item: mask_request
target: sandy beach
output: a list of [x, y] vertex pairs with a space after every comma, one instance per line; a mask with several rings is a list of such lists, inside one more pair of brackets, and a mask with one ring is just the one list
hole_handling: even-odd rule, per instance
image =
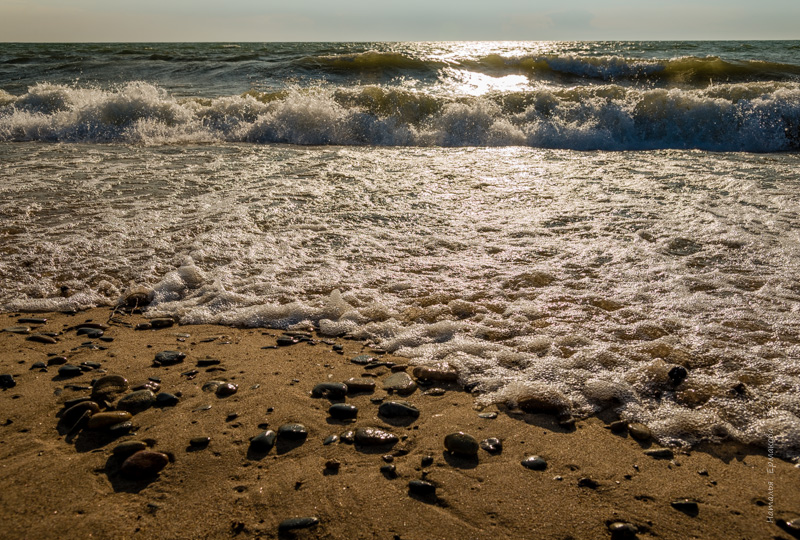
[[[126, 314], [100, 308], [73, 314], [0, 314], [0, 374], [5, 374], [0, 399], [0, 507], [4, 538], [371, 538], [381, 539], [554, 538], [792, 538], [800, 511], [800, 469], [761, 450], [728, 444], [646, 455], [662, 446], [616, 423], [613, 415], [577, 420], [573, 426], [550, 415], [526, 413], [502, 405], [476, 410], [473, 396], [456, 382], [416, 377], [405, 359], [376, 352], [358, 341], [297, 334], [287, 337], [282, 331], [199, 325], [146, 329], [149, 320], [140, 314]], [[92, 396], [92, 382], [113, 374], [126, 378], [128, 387], [107, 386], [99, 412], [127, 408], [119, 402], [138, 388], [169, 396], [135, 407], [130, 425], [93, 429], [73, 411], [65, 418], [65, 403]], [[141, 441], [148, 451], [167, 457], [150, 468], [124, 468], [127, 441]], [[250, 444], [253, 437], [288, 424], [303, 424], [308, 435], [281, 432], [274, 447]], [[373, 446], [358, 428], [376, 428], [395, 435], [396, 442]], [[362, 378], [363, 391], [338, 397], [335, 383]], [[413, 376], [399, 382], [412, 387], [398, 392], [384, 389], [388, 377], [401, 372]], [[445, 437], [459, 431], [471, 436], [460, 441], [461, 455], [445, 449]], [[386, 403], [400, 401], [420, 413], [393, 417]], [[153, 361], [161, 351], [181, 351], [186, 357], [176, 363]], [[474, 449], [473, 443], [498, 438], [502, 448]], [[357, 417], [337, 420], [328, 413], [333, 402], [356, 406], [357, 410], [339, 407], [333, 415]], [[78, 366], [77, 376], [64, 376], [64, 365]], [[542, 457], [531, 469], [521, 463], [530, 456]], [[352, 429], [361, 434], [355, 444], [346, 443]]]

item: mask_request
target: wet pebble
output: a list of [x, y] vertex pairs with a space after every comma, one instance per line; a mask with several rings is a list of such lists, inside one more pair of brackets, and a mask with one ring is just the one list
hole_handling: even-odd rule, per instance
[[197, 364], [195, 364], [199, 367], [206, 367], [218, 365], [222, 362], [218, 359], [208, 358], [204, 359], [201, 359], [197, 360]]
[[300, 517], [287, 519], [281, 522], [278, 527], [279, 533], [284, 533], [296, 530], [309, 528], [317, 526], [319, 523], [319, 518], [311, 516], [307, 517]]
[[499, 413], [495, 412], [487, 412], [485, 413], [480, 413], [479, 412], [478, 417], [484, 419], [496, 419]]
[[203, 392], [216, 392], [219, 386], [225, 382], [221, 381], [212, 380], [212, 381], [205, 382], [201, 388]]
[[351, 358], [351, 362], [360, 365], [366, 365], [377, 362], [378, 360], [372, 356], [365, 354], [361, 354]]
[[205, 448], [210, 444], [210, 437], [206, 436], [193, 437], [195, 438], [190, 439], [189, 444], [192, 448], [198, 448], [196, 449]]
[[421, 457], [421, 466], [423, 467], [427, 467], [431, 466], [434, 462], [434, 460], [433, 456], [429, 455]]
[[617, 434], [621, 434], [625, 432], [628, 428], [627, 422], [620, 420], [619, 421], [615, 421], [611, 423], [607, 426], [609, 430], [613, 433]]
[[67, 378], [75, 377], [83, 374], [83, 370], [78, 366], [66, 364], [61, 366], [58, 370], [58, 374], [62, 377]]
[[697, 502], [689, 499], [679, 499], [671, 502], [671, 506], [677, 510], [692, 517], [698, 516], [699, 512], [699, 508]]
[[342, 443], [349, 444], [355, 444], [355, 430], [347, 430], [339, 435], [339, 439], [340, 439]]
[[379, 407], [379, 415], [389, 418], [419, 418], [420, 412], [416, 407], [409, 403], [404, 401], [388, 401], [383, 403]]
[[232, 383], [224, 382], [218, 386], [215, 392], [216, 395], [221, 398], [228, 397], [234, 394], [238, 391], [238, 385]]
[[170, 407], [175, 406], [179, 403], [179, 399], [176, 395], [169, 393], [160, 393], [156, 396], [155, 405], [161, 407]]
[[86, 411], [88, 411], [92, 414], [98, 413], [100, 409], [99, 405], [92, 401], [84, 401], [71, 406], [64, 411], [61, 417], [61, 419], [65, 424], [70, 425], [77, 421], [84, 413]]
[[2, 374], [0, 377], [0, 388], [7, 389], [15, 387], [17, 383], [12, 374]]
[[147, 445], [145, 442], [133, 440], [121, 443], [114, 447], [112, 451], [113, 455], [121, 459], [124, 459], [139, 451], [147, 449]]
[[587, 477], [583, 477], [578, 480], [577, 487], [584, 487], [592, 489], [595, 489], [599, 487], [599, 483], [593, 479]]
[[684, 367], [680, 366], [674, 366], [668, 373], [668, 377], [672, 386], [678, 386], [685, 380], [688, 375], [688, 371]]
[[129, 421], [132, 417], [131, 413], [126, 411], [108, 411], [94, 414], [89, 420], [88, 425], [88, 429], [100, 429], [109, 427], [119, 423]]
[[26, 338], [29, 341], [45, 344], [55, 344], [59, 341], [54, 337], [48, 335], [42, 334], [33, 334]]
[[278, 346], [283, 347], [294, 345], [300, 342], [295, 338], [286, 336], [282, 336], [277, 338], [276, 343]]
[[108, 402], [113, 400], [119, 395], [127, 391], [129, 385], [127, 379], [120, 375], [106, 375], [95, 381], [92, 387], [92, 398], [94, 399]]
[[[389, 445], [396, 444], [399, 440], [397, 436], [389, 432], [374, 427], [358, 428], [354, 435], [354, 441], [360, 445], [369, 446]], [[344, 441], [344, 436], [341, 437]]]
[[473, 456], [477, 454], [479, 447], [479, 445], [475, 438], [463, 432], [455, 432], [447, 435], [444, 440], [444, 445], [447, 451], [456, 454], [467, 456]]
[[150, 408], [156, 401], [155, 395], [150, 389], [145, 389], [130, 393], [119, 400], [116, 406], [118, 410], [127, 411], [133, 414], [136, 414]]
[[160, 452], [148, 450], [141, 450], [128, 457], [123, 463], [121, 469], [122, 475], [130, 479], [137, 479], [145, 477], [149, 477], [157, 474], [166, 467], [169, 462], [169, 457], [165, 454]]
[[67, 358], [63, 356], [52, 356], [47, 359], [47, 366], [63, 365], [67, 363]]
[[648, 427], [643, 424], [639, 423], [630, 423], [627, 427], [629, 434], [635, 439], [641, 441], [645, 441], [650, 440], [652, 436], [652, 432]]
[[156, 329], [163, 328], [172, 327], [176, 322], [171, 318], [154, 318], [149, 321], [152, 328]]
[[343, 381], [347, 388], [348, 395], [363, 393], [370, 393], [374, 391], [376, 384], [373, 380], [365, 378], [353, 378]]
[[17, 334], [27, 334], [31, 332], [31, 328], [27, 326], [10, 326], [12, 327], [7, 327], [2, 330], [5, 332]]
[[501, 452], [503, 446], [501, 440], [497, 438], [488, 438], [480, 442], [480, 448], [491, 454], [497, 454]]
[[392, 479], [397, 478], [398, 475], [396, 470], [396, 466], [393, 464], [387, 464], [380, 467], [380, 472], [387, 478]]
[[671, 449], [665, 448], [657, 448], [659, 449], [645, 450], [644, 454], [655, 459], [674, 459], [674, 453]]
[[414, 377], [418, 379], [424, 379], [433, 381], [452, 382], [458, 380], [458, 375], [456, 371], [447, 367], [416, 366], [413, 370]]
[[308, 435], [308, 431], [306, 427], [301, 424], [293, 423], [281, 425], [277, 431], [280, 438], [297, 441], [306, 439]]
[[[47, 365], [45, 362], [39, 361], [31, 365], [30, 369], [32, 370], [36, 369], [46, 371], [47, 369]], [[0, 385], [2, 384], [1, 382]]]
[[329, 445], [335, 443], [339, 441], [339, 436], [334, 434], [335, 435], [330, 435], [326, 437], [323, 441], [323, 445]]
[[20, 317], [17, 322], [23, 324], [28, 324], [41, 325], [46, 324], [48, 319], [44, 318], [32, 317]]
[[165, 366], [177, 364], [183, 362], [186, 357], [185, 353], [178, 351], [173, 351], [169, 350], [167, 351], [162, 351], [156, 354], [154, 360], [154, 364], [158, 366]]
[[634, 525], [630, 523], [617, 521], [609, 524], [608, 527], [612, 540], [634, 540], [639, 529]]
[[257, 452], [267, 453], [274, 447], [277, 440], [278, 435], [275, 431], [267, 430], [251, 438], [250, 445], [253, 450]]
[[97, 339], [103, 336], [104, 334], [103, 330], [95, 328], [87, 327], [79, 327], [76, 332], [76, 336], [85, 336], [91, 339]]
[[348, 389], [347, 385], [343, 383], [329, 382], [318, 383], [313, 389], [311, 393], [312, 397], [322, 397], [330, 399], [342, 399], [347, 395]]
[[446, 392], [446, 390], [442, 388], [438, 387], [434, 387], [425, 391], [423, 394], [427, 396], [438, 397], [444, 395]]
[[113, 436], [121, 436], [129, 433], [134, 430], [134, 426], [132, 421], [125, 421], [109, 426], [107, 429], [108, 433]]
[[417, 385], [411, 377], [405, 372], [399, 372], [391, 375], [384, 380], [383, 385], [384, 389], [390, 392], [396, 392], [400, 394], [409, 394], [415, 391], [417, 387]]
[[357, 417], [358, 411], [357, 407], [353, 405], [349, 404], [340, 403], [331, 405], [329, 409], [329, 415], [333, 418], [341, 420], [350, 419], [354, 419]]
[[430, 496], [435, 494], [436, 490], [436, 486], [431, 482], [423, 480], [411, 480], [408, 485], [409, 493], [413, 495], [422, 496]]
[[536, 471], [541, 471], [546, 470], [547, 466], [546, 460], [539, 456], [530, 456], [521, 461], [521, 463], [525, 468]]

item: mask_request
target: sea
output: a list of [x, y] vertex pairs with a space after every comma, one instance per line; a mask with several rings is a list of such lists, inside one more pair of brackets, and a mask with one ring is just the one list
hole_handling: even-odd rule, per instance
[[611, 413], [648, 426], [661, 443], [689, 447], [705, 442], [734, 441], [757, 446], [791, 460], [800, 457], [800, 41], [698, 42], [201, 43], [0, 44], [0, 311], [71, 310], [115, 304], [133, 292], [145, 290], [152, 300], [145, 314], [176, 317], [181, 323], [288, 329], [313, 328], [327, 336], [351, 336], [422, 365], [448, 364], [474, 392], [476, 408], [536, 397], [566, 404], [580, 417]]

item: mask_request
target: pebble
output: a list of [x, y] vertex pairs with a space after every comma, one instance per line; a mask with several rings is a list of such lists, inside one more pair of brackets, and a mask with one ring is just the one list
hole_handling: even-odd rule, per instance
[[66, 364], [61, 366], [58, 370], [59, 376], [67, 378], [71, 377], [75, 377], [84, 373], [79, 366], [70, 365]]
[[655, 459], [674, 459], [674, 453], [671, 449], [665, 448], [658, 448], [660, 449], [645, 450], [644, 454]]
[[0, 388], [5, 389], [11, 388], [15, 387], [17, 383], [12, 374], [2, 374], [0, 377]]
[[140, 331], [148, 330], [152, 329], [152, 325], [148, 322], [141, 322], [143, 323], [138, 323], [135, 328], [135, 330]]
[[312, 397], [316, 397], [317, 398], [322, 397], [330, 399], [342, 399], [347, 395], [348, 387], [345, 383], [328, 382], [324, 382], [316, 385], [311, 392]]
[[124, 435], [129, 433], [134, 430], [134, 426], [132, 421], [124, 421], [126, 422], [121, 422], [108, 427], [107, 430], [109, 434], [116, 437]]
[[688, 376], [688, 372], [684, 367], [680, 366], [676, 366], [671, 368], [668, 374], [669, 379], [672, 386], [678, 386]]
[[329, 445], [335, 443], [339, 441], [339, 436], [337, 435], [328, 435], [323, 441], [323, 445]]
[[372, 356], [365, 354], [361, 354], [354, 357], [349, 360], [353, 363], [360, 365], [366, 365], [377, 362], [378, 360]]
[[411, 377], [406, 372], [398, 372], [391, 375], [384, 380], [383, 386], [386, 391], [395, 391], [401, 394], [409, 394], [415, 391], [417, 387], [417, 385]]
[[393, 464], [388, 464], [380, 467], [380, 472], [386, 477], [390, 479], [397, 478], [398, 475], [396, 470], [396, 466]]
[[277, 337], [276, 344], [281, 347], [290, 346], [299, 343], [299, 340], [295, 338], [285, 336]]
[[119, 423], [129, 421], [132, 417], [131, 413], [126, 411], [108, 411], [94, 414], [89, 420], [88, 425], [88, 429], [100, 429], [109, 427]]
[[106, 402], [111, 401], [121, 394], [127, 391], [129, 386], [127, 379], [120, 375], [106, 375], [97, 380], [92, 387], [92, 399], [101, 400]]
[[431, 466], [434, 462], [434, 458], [430, 455], [427, 455], [421, 458], [421, 466], [423, 467], [427, 467]]
[[[355, 431], [354, 440], [358, 444], [366, 446], [389, 445], [396, 444], [399, 440], [397, 436], [389, 432], [373, 427], [368, 427], [364, 428], [359, 428]], [[344, 441], [344, 436], [341, 437]]]
[[612, 540], [635, 540], [638, 529], [635, 525], [625, 522], [613, 522], [608, 525]]
[[141, 450], [128, 457], [123, 463], [121, 469], [122, 475], [130, 479], [136, 479], [155, 475], [165, 468], [169, 461], [169, 457], [164, 453], [148, 450]]
[[420, 379], [425, 379], [435, 381], [441, 381], [452, 382], [458, 380], [458, 375], [456, 371], [447, 367], [441, 367], [441, 368], [426, 366], [418, 366], [414, 368], [412, 372], [415, 378]]
[[208, 358], [204, 359], [201, 359], [197, 360], [197, 364], [195, 364], [199, 367], [207, 367], [217, 365], [218, 365], [222, 362], [218, 359]]
[[499, 454], [502, 450], [502, 441], [497, 438], [489, 438], [480, 442], [480, 448], [491, 454]]
[[435, 494], [436, 490], [436, 485], [428, 481], [422, 480], [413, 480], [408, 483], [409, 493], [411, 494], [421, 496], [430, 496]]
[[293, 423], [289, 424], [285, 424], [280, 426], [278, 430], [278, 435], [282, 438], [290, 440], [305, 440], [308, 435], [308, 431], [306, 427], [301, 424]]
[[521, 461], [521, 463], [525, 468], [536, 471], [541, 471], [546, 470], [547, 466], [547, 461], [539, 456], [530, 456]]
[[152, 380], [149, 380], [131, 389], [135, 391], [145, 390], [149, 390], [156, 394], [159, 391], [161, 387], [160, 383]]
[[41, 343], [46, 344], [55, 344], [59, 341], [54, 337], [42, 334], [32, 334], [26, 339], [29, 341]]
[[22, 324], [30, 324], [41, 325], [46, 324], [48, 319], [44, 318], [26, 317], [18, 318], [18, 322]]
[[350, 395], [360, 393], [370, 393], [374, 391], [376, 385], [375, 381], [365, 378], [352, 378], [345, 381], [344, 382], [347, 388], [347, 393]]
[[438, 387], [435, 387], [425, 391], [423, 394], [427, 396], [431, 396], [436, 397], [444, 395], [446, 392], [446, 390], [442, 388]]
[[190, 439], [189, 444], [193, 448], [204, 448], [208, 446], [210, 442], [210, 437], [206, 436], [193, 437], [195, 438]]
[[353, 430], [346, 430], [348, 431], [343, 432], [339, 437], [342, 443], [349, 444], [354, 444], [355, 440], [355, 431]]
[[258, 452], [267, 453], [273, 448], [276, 442], [278, 434], [274, 431], [268, 430], [257, 435], [250, 439], [250, 445], [252, 449]]
[[47, 365], [50, 366], [58, 365], [62, 365], [67, 363], [67, 358], [63, 356], [54, 356], [47, 359]]
[[179, 403], [179, 399], [176, 395], [169, 393], [160, 393], [156, 396], [155, 405], [161, 407], [170, 407], [175, 406]]
[[31, 328], [27, 326], [13, 326], [9, 327], [5, 327], [2, 331], [17, 334], [27, 334], [31, 332]]
[[620, 434], [625, 432], [628, 428], [628, 423], [624, 421], [620, 420], [613, 422], [607, 426], [609, 430], [613, 433]]
[[478, 441], [471, 436], [462, 432], [455, 432], [447, 435], [444, 440], [444, 445], [447, 450], [452, 453], [468, 456], [473, 456], [477, 454], [479, 447]]
[[61, 417], [61, 419], [65, 424], [70, 425], [77, 421], [82, 416], [85, 411], [89, 411], [92, 414], [98, 413], [100, 409], [99, 405], [92, 401], [85, 401], [71, 406], [64, 411]]
[[389, 418], [405, 418], [409, 417], [414, 418], [419, 418], [420, 412], [416, 407], [409, 403], [404, 401], [388, 401], [383, 403], [379, 407], [379, 415]]
[[222, 398], [230, 396], [234, 394], [238, 391], [238, 385], [232, 383], [224, 382], [217, 387], [215, 393], [218, 397]]
[[307, 517], [302, 517], [286, 519], [279, 524], [278, 529], [279, 533], [283, 533], [295, 530], [309, 528], [317, 526], [319, 523], [319, 518], [312, 516]]
[[697, 502], [689, 499], [680, 499], [671, 502], [671, 506], [676, 509], [690, 516], [694, 517], [698, 515], [699, 511]]
[[122, 443], [114, 447], [112, 451], [113, 455], [121, 459], [124, 459], [139, 451], [147, 449], [147, 444], [142, 441], [131, 440]]
[[518, 401], [519, 408], [528, 413], [549, 414], [557, 415], [569, 412], [569, 403], [566, 397], [556, 391], [552, 391], [541, 395], [527, 396]]
[[123, 397], [116, 405], [117, 409], [135, 414], [143, 411], [149, 408], [155, 403], [156, 399], [155, 395], [150, 389], [145, 389], [143, 390], [135, 391]]
[[340, 403], [331, 405], [329, 409], [329, 415], [334, 418], [342, 420], [347, 419], [355, 419], [358, 413], [358, 409], [355, 405]]
[[199, 412], [209, 410], [213, 407], [212, 406], [211, 404], [205, 404], [207, 405], [203, 405], [199, 406], [191, 411], [194, 412]]
[[30, 369], [32, 370], [37, 369], [45, 371], [47, 370], [47, 365], [45, 362], [39, 361], [31, 365]]
[[645, 441], [650, 440], [652, 436], [652, 432], [648, 427], [643, 424], [639, 423], [632, 423], [627, 426], [627, 428], [630, 434], [634, 439], [641, 441]]
[[154, 318], [149, 321], [152, 328], [155, 329], [171, 327], [176, 323], [172, 318]]
[[104, 334], [103, 330], [94, 328], [86, 327], [79, 327], [76, 332], [77, 337], [83, 335], [91, 339], [97, 339], [103, 336]]
[[172, 365], [182, 363], [186, 356], [186, 354], [182, 352], [178, 351], [171, 351], [161, 351], [155, 355], [154, 363], [158, 366], [167, 365]]
[[205, 382], [201, 388], [204, 392], [216, 392], [216, 391], [221, 384], [223, 384], [223, 381], [219, 381], [213, 380], [211, 381]]
[[487, 412], [485, 413], [480, 413], [479, 412], [478, 417], [484, 419], [496, 419], [499, 413], [495, 412]]
[[584, 487], [592, 489], [595, 489], [599, 487], [599, 483], [596, 481], [588, 477], [583, 477], [578, 480], [577, 487]]

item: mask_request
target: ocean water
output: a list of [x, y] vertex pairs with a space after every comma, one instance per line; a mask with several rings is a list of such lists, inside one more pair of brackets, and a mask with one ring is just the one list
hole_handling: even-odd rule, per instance
[[[614, 408], [624, 419], [646, 423], [664, 443], [684, 445], [729, 439], [768, 447], [787, 458], [800, 454], [800, 42], [670, 42], [528, 43], [100, 44], [0, 44], [0, 310], [59, 310], [114, 304], [130, 290], [152, 290], [149, 314], [177, 316], [182, 322], [287, 328], [312, 326], [328, 335], [350, 334], [422, 364], [446, 363], [458, 369], [462, 382], [476, 384], [476, 406], [541, 396], [570, 405], [579, 416]], [[667, 374], [680, 365], [689, 376], [676, 387]]]

